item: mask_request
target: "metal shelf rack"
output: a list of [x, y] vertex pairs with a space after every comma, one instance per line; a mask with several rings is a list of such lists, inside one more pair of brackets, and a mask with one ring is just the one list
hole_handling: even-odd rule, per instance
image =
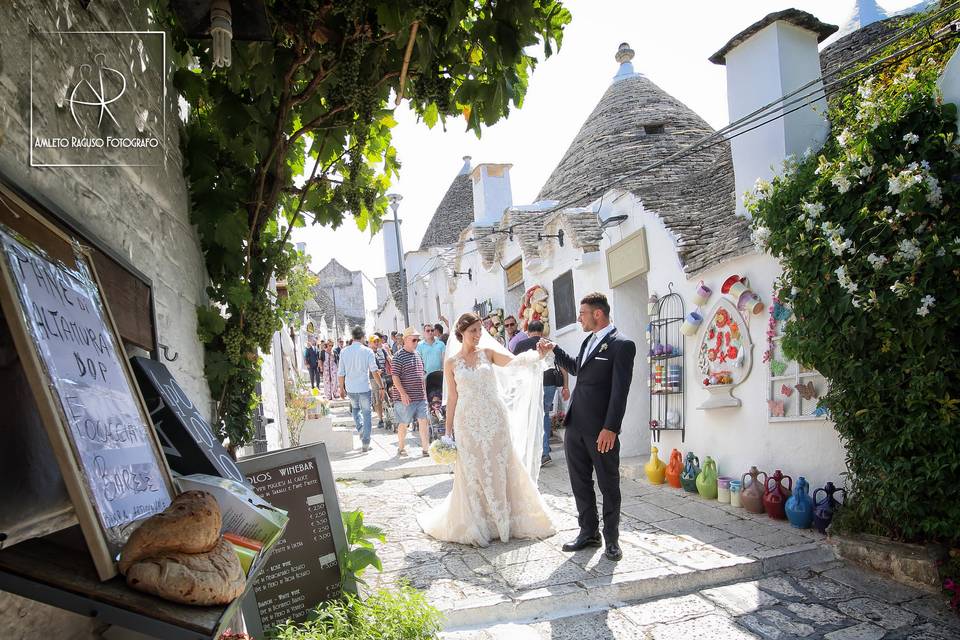
[[654, 442], [659, 442], [663, 431], [680, 431], [682, 442], [685, 438], [684, 374], [683, 365], [685, 352], [684, 337], [679, 331], [684, 319], [684, 305], [681, 296], [673, 291], [671, 282], [668, 286], [668, 294], [656, 301], [648, 326], [649, 400], [649, 426]]

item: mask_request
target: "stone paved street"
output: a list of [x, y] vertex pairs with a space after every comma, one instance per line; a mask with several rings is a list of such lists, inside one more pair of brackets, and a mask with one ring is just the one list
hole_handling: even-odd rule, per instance
[[[447, 638], [681, 638], [828, 638], [832, 640], [863, 638], [956, 638], [960, 631], [939, 597], [907, 587], [835, 561], [833, 551], [822, 535], [712, 501], [663, 485], [654, 487], [645, 481], [624, 478], [621, 535], [624, 558], [620, 563], [609, 563], [596, 548], [568, 555], [559, 546], [577, 533], [576, 513], [563, 459], [542, 470], [539, 486], [554, 514], [558, 534], [546, 540], [517, 540], [476, 548], [436, 541], [422, 534], [414, 516], [445, 498], [452, 485], [452, 474], [425, 458], [396, 459], [395, 434], [374, 430], [373, 450], [366, 454], [350, 453], [333, 460], [343, 509], [363, 509], [367, 521], [385, 527], [389, 540], [378, 548], [385, 570], [365, 575], [372, 587], [393, 585], [404, 579], [425, 592], [429, 600], [446, 614]], [[624, 461], [627, 473], [638, 468], [642, 461]], [[412, 438], [407, 445], [411, 453], [420, 453]]]

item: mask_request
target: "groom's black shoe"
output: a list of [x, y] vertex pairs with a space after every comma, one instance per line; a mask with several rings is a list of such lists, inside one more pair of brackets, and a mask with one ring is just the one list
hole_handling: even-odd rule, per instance
[[604, 553], [605, 557], [609, 560], [614, 562], [619, 561], [622, 557], [622, 551], [617, 542], [614, 542], [607, 544]]
[[579, 551], [588, 547], [598, 547], [602, 546], [601, 538], [598, 532], [592, 535], [587, 535], [581, 534], [574, 540], [563, 545], [562, 550], [566, 552], [574, 552]]

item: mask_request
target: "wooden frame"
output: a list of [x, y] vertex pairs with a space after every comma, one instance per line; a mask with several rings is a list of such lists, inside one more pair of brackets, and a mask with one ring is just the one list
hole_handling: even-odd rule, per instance
[[[76, 445], [69, 436], [70, 424], [58, 393], [42, 360], [37, 343], [33, 338], [17, 285], [5, 252], [0, 250], [0, 301], [16, 348], [19, 354], [71, 501], [100, 580], [107, 580], [117, 574], [114, 558], [103, 524], [100, 520], [93, 496], [80, 463]], [[66, 268], [74, 270], [80, 265], [90, 276], [85, 284], [92, 288], [90, 300], [99, 306], [103, 324], [109, 335], [123, 379], [132, 393], [132, 401], [139, 415], [149, 450], [160, 474], [158, 481], [165, 492], [160, 498], [177, 495], [169, 470], [123, 349], [123, 344], [113, 317], [103, 297], [103, 290], [90, 253], [40, 215], [28, 210], [30, 215], [64, 244], [64, 250], [57, 253], [63, 258], [67, 247], [74, 253], [73, 265], [64, 262]], [[23, 244], [29, 249], [52, 262], [44, 251]], [[9, 237], [22, 243], [20, 234], [6, 229]], [[136, 518], [122, 523], [127, 525]]]
[[649, 271], [649, 258], [645, 232], [645, 228], [641, 228], [609, 247], [605, 252], [609, 286], [613, 288]]

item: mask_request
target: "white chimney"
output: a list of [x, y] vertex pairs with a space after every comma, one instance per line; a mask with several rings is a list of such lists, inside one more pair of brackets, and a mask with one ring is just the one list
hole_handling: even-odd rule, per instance
[[[710, 58], [711, 63], [727, 65], [727, 86], [729, 119], [734, 122], [812, 81], [817, 81], [787, 102], [822, 89], [818, 44], [837, 30], [836, 26], [823, 23], [808, 13], [793, 8], [770, 14], [731, 39], [724, 47]], [[738, 214], [744, 214], [743, 192], [752, 190], [758, 178], [768, 180], [789, 155], [800, 157], [808, 149], [815, 151], [825, 142], [830, 127], [825, 117], [826, 101], [822, 99], [732, 139], [731, 144], [734, 164]], [[766, 116], [744, 128], [748, 128], [792, 109], [818, 96], [814, 94], [783, 109], [781, 104], [765, 112]]]
[[382, 236], [384, 247], [384, 257], [386, 273], [398, 273], [400, 270], [400, 262], [402, 258], [402, 239], [398, 244], [398, 231], [397, 226], [392, 219], [384, 219], [382, 222]]
[[476, 166], [471, 172], [473, 187], [474, 221], [477, 226], [492, 226], [498, 223], [501, 219], [505, 210], [512, 205], [512, 195], [509, 171], [511, 164], [484, 163]]
[[471, 163], [472, 157], [468, 155], [462, 157], [464, 163], [461, 169], [458, 173], [458, 175], [470, 175], [472, 168]]

